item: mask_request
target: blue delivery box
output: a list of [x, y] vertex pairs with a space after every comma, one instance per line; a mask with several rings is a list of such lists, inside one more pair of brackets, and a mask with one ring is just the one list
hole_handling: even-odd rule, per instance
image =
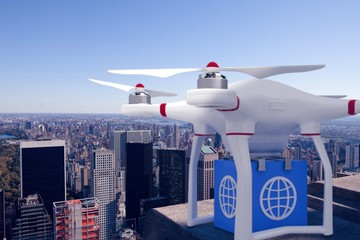
[[[255, 232], [285, 226], [302, 226], [307, 225], [307, 162], [303, 160], [291, 160], [291, 169], [285, 171], [285, 160], [280, 159], [278, 160], [264, 160], [266, 164], [259, 168], [259, 161], [255, 160], [251, 162], [252, 168], [252, 179], [253, 232]], [[235, 216], [236, 198], [242, 198], [236, 194], [236, 182], [237, 178], [235, 164], [233, 160], [215, 160], [214, 187], [214, 226], [230, 232], [234, 232]]]

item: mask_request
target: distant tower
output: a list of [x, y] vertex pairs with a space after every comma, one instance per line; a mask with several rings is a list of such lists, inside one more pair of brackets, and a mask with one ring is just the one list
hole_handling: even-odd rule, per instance
[[126, 144], [127, 142], [138, 143], [146, 143], [151, 141], [151, 139], [150, 130], [138, 130], [136, 131], [115, 131], [111, 133], [110, 143], [110, 147], [113, 151], [114, 149], [115, 165], [115, 170], [117, 171], [124, 167], [125, 167], [126, 153]]
[[319, 181], [323, 180], [323, 172], [321, 160], [318, 158], [317, 158], [312, 161], [312, 181]]
[[83, 193], [83, 195], [87, 197], [89, 193], [90, 187], [90, 165], [86, 165], [81, 168], [80, 167], [81, 179], [81, 190]]
[[44, 205], [40, 195], [34, 194], [18, 200], [17, 213], [17, 218], [15, 224], [12, 228], [12, 235], [11, 239], [18, 240], [26, 239], [47, 240], [52, 240], [52, 230], [51, 219]]
[[332, 168], [332, 172], [333, 178], [336, 178], [337, 176], [337, 155], [335, 153], [331, 153], [330, 155], [329, 153], [329, 159], [331, 163]]
[[352, 168], [359, 167], [359, 146], [351, 145], [346, 145], [345, 152], [346, 150], [345, 157], [345, 167], [350, 169]]
[[126, 219], [134, 218], [138, 218], [140, 215], [140, 200], [150, 198], [152, 197], [153, 180], [152, 171], [152, 160], [153, 154], [152, 143], [127, 143], [126, 148], [127, 148], [126, 171]]
[[297, 160], [301, 160], [302, 158], [302, 149], [300, 145], [298, 145], [294, 147], [294, 158], [292, 159]]
[[99, 227], [96, 221], [99, 215], [99, 204], [97, 198], [86, 198], [84, 199], [72, 200], [61, 202], [56, 202], [53, 204], [54, 220], [54, 239], [59, 240], [65, 239], [69, 240], [86, 239], [86, 240], [99, 239]]
[[5, 193], [3, 189], [0, 189], [0, 239], [5, 239], [5, 232], [6, 234], [5, 223]]
[[211, 193], [210, 195], [211, 190], [214, 186], [214, 160], [218, 159], [218, 153], [212, 147], [208, 146], [203, 146], [201, 149], [200, 159], [199, 159], [197, 171], [198, 175], [197, 180], [198, 196], [198, 200], [204, 200], [212, 198]]
[[32, 123], [28, 121], [25, 123], [25, 129], [27, 130], [31, 130], [32, 127]]
[[110, 144], [111, 148], [114, 152], [115, 162], [115, 167], [117, 179], [116, 182], [120, 183], [116, 185], [116, 193], [119, 194], [124, 195], [126, 181], [125, 183], [125, 175], [124, 168], [125, 170], [127, 152], [126, 143], [147, 143], [151, 142], [150, 130], [137, 130], [135, 131], [116, 131], [112, 132]]
[[37, 193], [40, 194], [47, 212], [48, 212], [52, 218], [52, 206], [53, 202], [62, 201], [66, 201], [66, 189], [65, 166], [65, 140], [46, 140], [42, 141], [20, 142], [20, 162], [21, 184], [21, 198]]
[[99, 216], [97, 222], [100, 228], [100, 239], [103, 240], [111, 239], [111, 235], [115, 232], [116, 208], [115, 183], [115, 164], [113, 151], [109, 150], [94, 150], [91, 160], [91, 191], [90, 195], [98, 199], [99, 203]]
[[172, 146], [176, 149], [180, 148], [179, 147], [180, 141], [180, 135], [179, 124], [177, 123], [175, 123], [174, 126], [173, 140], [173, 144]]
[[157, 150], [157, 158], [159, 166], [159, 188], [160, 196], [163, 197], [169, 196], [170, 203], [171, 205], [185, 203], [186, 198], [185, 193], [185, 150]]
[[125, 150], [126, 142], [126, 131], [115, 131], [111, 133], [110, 144], [110, 148], [114, 151], [115, 165], [115, 171], [117, 171], [122, 167], [120, 166], [125, 166], [125, 160], [126, 154]]

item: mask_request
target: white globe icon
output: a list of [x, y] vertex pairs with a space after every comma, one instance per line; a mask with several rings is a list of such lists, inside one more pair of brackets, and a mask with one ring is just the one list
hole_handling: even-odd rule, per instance
[[296, 205], [297, 197], [296, 189], [293, 183], [289, 179], [285, 177], [278, 176], [270, 179], [265, 183], [261, 191], [260, 196], [260, 202], [261, 208], [264, 214], [270, 219], [278, 221], [287, 218], [293, 211]]
[[221, 181], [219, 189], [219, 201], [221, 209], [224, 215], [228, 218], [232, 218], [235, 216], [236, 202], [236, 183], [234, 179], [229, 175], [225, 175]]

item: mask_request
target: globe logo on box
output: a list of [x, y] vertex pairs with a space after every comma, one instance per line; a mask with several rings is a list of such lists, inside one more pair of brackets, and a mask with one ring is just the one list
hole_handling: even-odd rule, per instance
[[232, 218], [235, 216], [236, 202], [236, 183], [234, 179], [230, 175], [226, 175], [222, 180], [220, 184], [219, 195], [219, 200], [221, 209], [224, 215], [228, 218]]
[[278, 221], [287, 218], [293, 211], [296, 205], [297, 198], [296, 193], [296, 189], [294, 185], [288, 178], [279, 176], [278, 177], [274, 177], [268, 180], [264, 185], [261, 191], [260, 196], [260, 205], [263, 212], [270, 219]]

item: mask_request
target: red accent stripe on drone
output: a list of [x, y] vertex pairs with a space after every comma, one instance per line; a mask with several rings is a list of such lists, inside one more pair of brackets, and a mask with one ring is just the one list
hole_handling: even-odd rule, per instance
[[254, 135], [254, 133], [250, 133], [238, 132], [229, 132], [231, 133], [226, 133], [227, 136], [250, 136]]
[[163, 117], [167, 117], [166, 112], [166, 103], [162, 103], [161, 105], [160, 103], [160, 113]]
[[303, 133], [300, 135], [305, 136], [320, 136], [320, 133]]
[[240, 100], [238, 96], [237, 98], [237, 104], [235, 108], [231, 109], [216, 109], [219, 111], [224, 112], [235, 111], [239, 109], [240, 105]]
[[355, 109], [355, 104], [356, 100], [350, 100], [348, 103], [348, 114], [350, 115], [354, 115], [356, 114]]
[[202, 137], [203, 136], [212, 136], [215, 134], [201, 134], [195, 133], [194, 136]]

